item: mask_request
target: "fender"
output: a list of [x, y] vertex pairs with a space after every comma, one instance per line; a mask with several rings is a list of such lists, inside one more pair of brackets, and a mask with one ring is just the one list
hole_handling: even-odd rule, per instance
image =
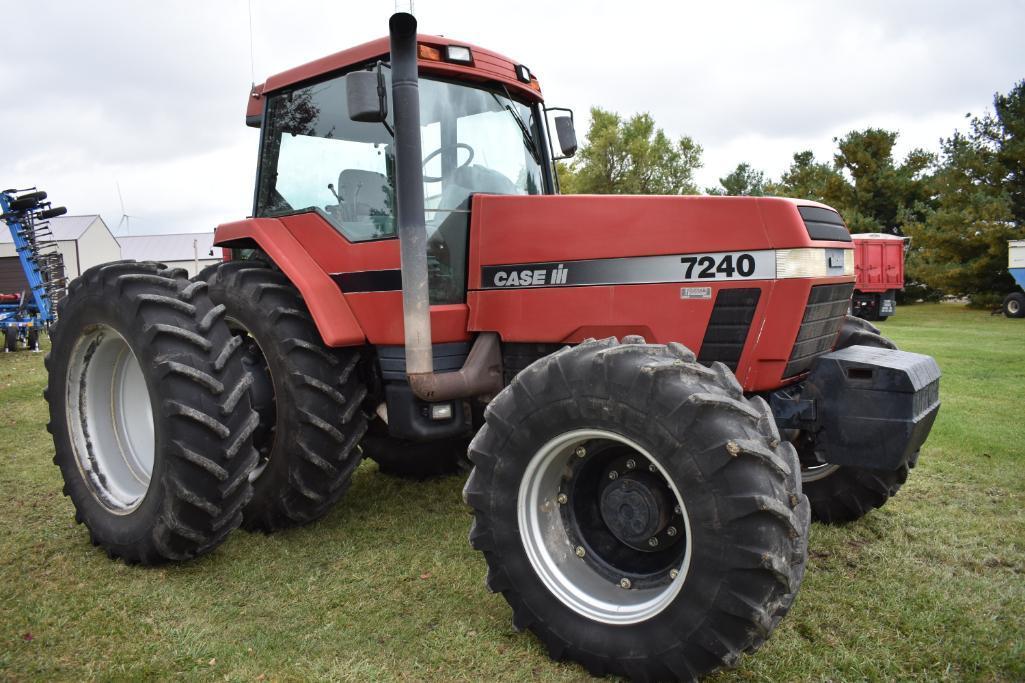
[[366, 342], [365, 334], [335, 282], [315, 261], [279, 220], [271, 218], [252, 218], [221, 225], [216, 228], [214, 245], [233, 248], [257, 247], [265, 252], [299, 290], [305, 300], [322, 339], [327, 346], [336, 347], [360, 345]]

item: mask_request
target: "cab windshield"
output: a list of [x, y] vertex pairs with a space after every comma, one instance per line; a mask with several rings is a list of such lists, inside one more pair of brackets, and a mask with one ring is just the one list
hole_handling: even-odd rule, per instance
[[[262, 141], [256, 208], [256, 216], [277, 216], [315, 210], [352, 242], [395, 237], [394, 196], [395, 169], [390, 105], [388, 124], [355, 122], [349, 119], [344, 75], [330, 80], [269, 97]], [[432, 300], [435, 304], [465, 299], [465, 266], [469, 200], [472, 193], [511, 194], [540, 194], [543, 190], [541, 143], [535, 109], [511, 98], [505, 90], [480, 88], [424, 77], [419, 82], [425, 204], [432, 276]], [[390, 94], [390, 71], [385, 67], [386, 84]]]

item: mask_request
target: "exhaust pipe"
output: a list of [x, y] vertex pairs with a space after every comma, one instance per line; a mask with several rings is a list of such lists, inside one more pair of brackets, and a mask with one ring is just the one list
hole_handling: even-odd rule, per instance
[[502, 389], [501, 353], [497, 334], [483, 333], [478, 336], [462, 369], [457, 372], [434, 373], [427, 264], [427, 251], [418, 86], [417, 21], [410, 12], [397, 12], [390, 17], [389, 28], [395, 148], [397, 230], [400, 246], [406, 367], [407, 378], [414, 394], [424, 401], [442, 401], [496, 393]]
[[410, 13], [394, 13], [389, 21], [395, 144], [397, 229], [400, 247], [406, 363], [407, 375], [433, 373], [433, 365], [428, 285], [421, 143], [417, 64], [416, 19]]

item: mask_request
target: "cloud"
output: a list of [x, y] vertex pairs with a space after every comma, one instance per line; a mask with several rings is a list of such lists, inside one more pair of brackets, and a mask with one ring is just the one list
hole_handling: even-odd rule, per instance
[[[833, 137], [869, 124], [901, 130], [901, 151], [917, 145], [935, 149], [937, 139], [962, 124], [965, 111], [982, 112], [996, 91], [1006, 91], [1024, 75], [1025, 50], [1018, 34], [1025, 23], [1025, 5], [1016, 2], [704, 3], [540, 2], [525, 0], [515, 4], [421, 0], [415, 4], [422, 31], [458, 37], [527, 63], [540, 77], [549, 103], [574, 107], [585, 124], [587, 108], [594, 104], [626, 114], [647, 110], [670, 135], [692, 135], [707, 151], [699, 182], [710, 186], [742, 160], [777, 176], [795, 151], [809, 147], [828, 160]], [[369, 3], [252, 0], [253, 65], [250, 61], [249, 6], [245, 0], [75, 3], [44, 0], [9, 5], [4, 11], [5, 44], [0, 64], [9, 96], [0, 112], [5, 138], [0, 185], [39, 184], [73, 213], [99, 212], [115, 227], [121, 214], [115, 183], [120, 183], [135, 231], [203, 230], [250, 213], [258, 135], [242, 123], [249, 82], [385, 34], [391, 1]]]

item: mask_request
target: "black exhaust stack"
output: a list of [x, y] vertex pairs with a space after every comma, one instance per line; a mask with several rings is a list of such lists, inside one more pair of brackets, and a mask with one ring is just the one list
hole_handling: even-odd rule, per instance
[[414, 375], [433, 373], [433, 367], [426, 248], [426, 229], [424, 217], [424, 204], [417, 63], [417, 22], [411, 13], [394, 13], [389, 21], [395, 139], [397, 228], [400, 244], [406, 362], [407, 374]]
[[462, 369], [457, 372], [434, 373], [427, 264], [427, 242], [425, 220], [418, 84], [417, 23], [413, 14], [398, 12], [390, 17], [389, 25], [396, 174], [397, 230], [400, 246], [407, 379], [414, 394], [424, 401], [442, 401], [496, 393], [502, 389], [501, 355], [497, 334], [483, 333], [478, 336]]

